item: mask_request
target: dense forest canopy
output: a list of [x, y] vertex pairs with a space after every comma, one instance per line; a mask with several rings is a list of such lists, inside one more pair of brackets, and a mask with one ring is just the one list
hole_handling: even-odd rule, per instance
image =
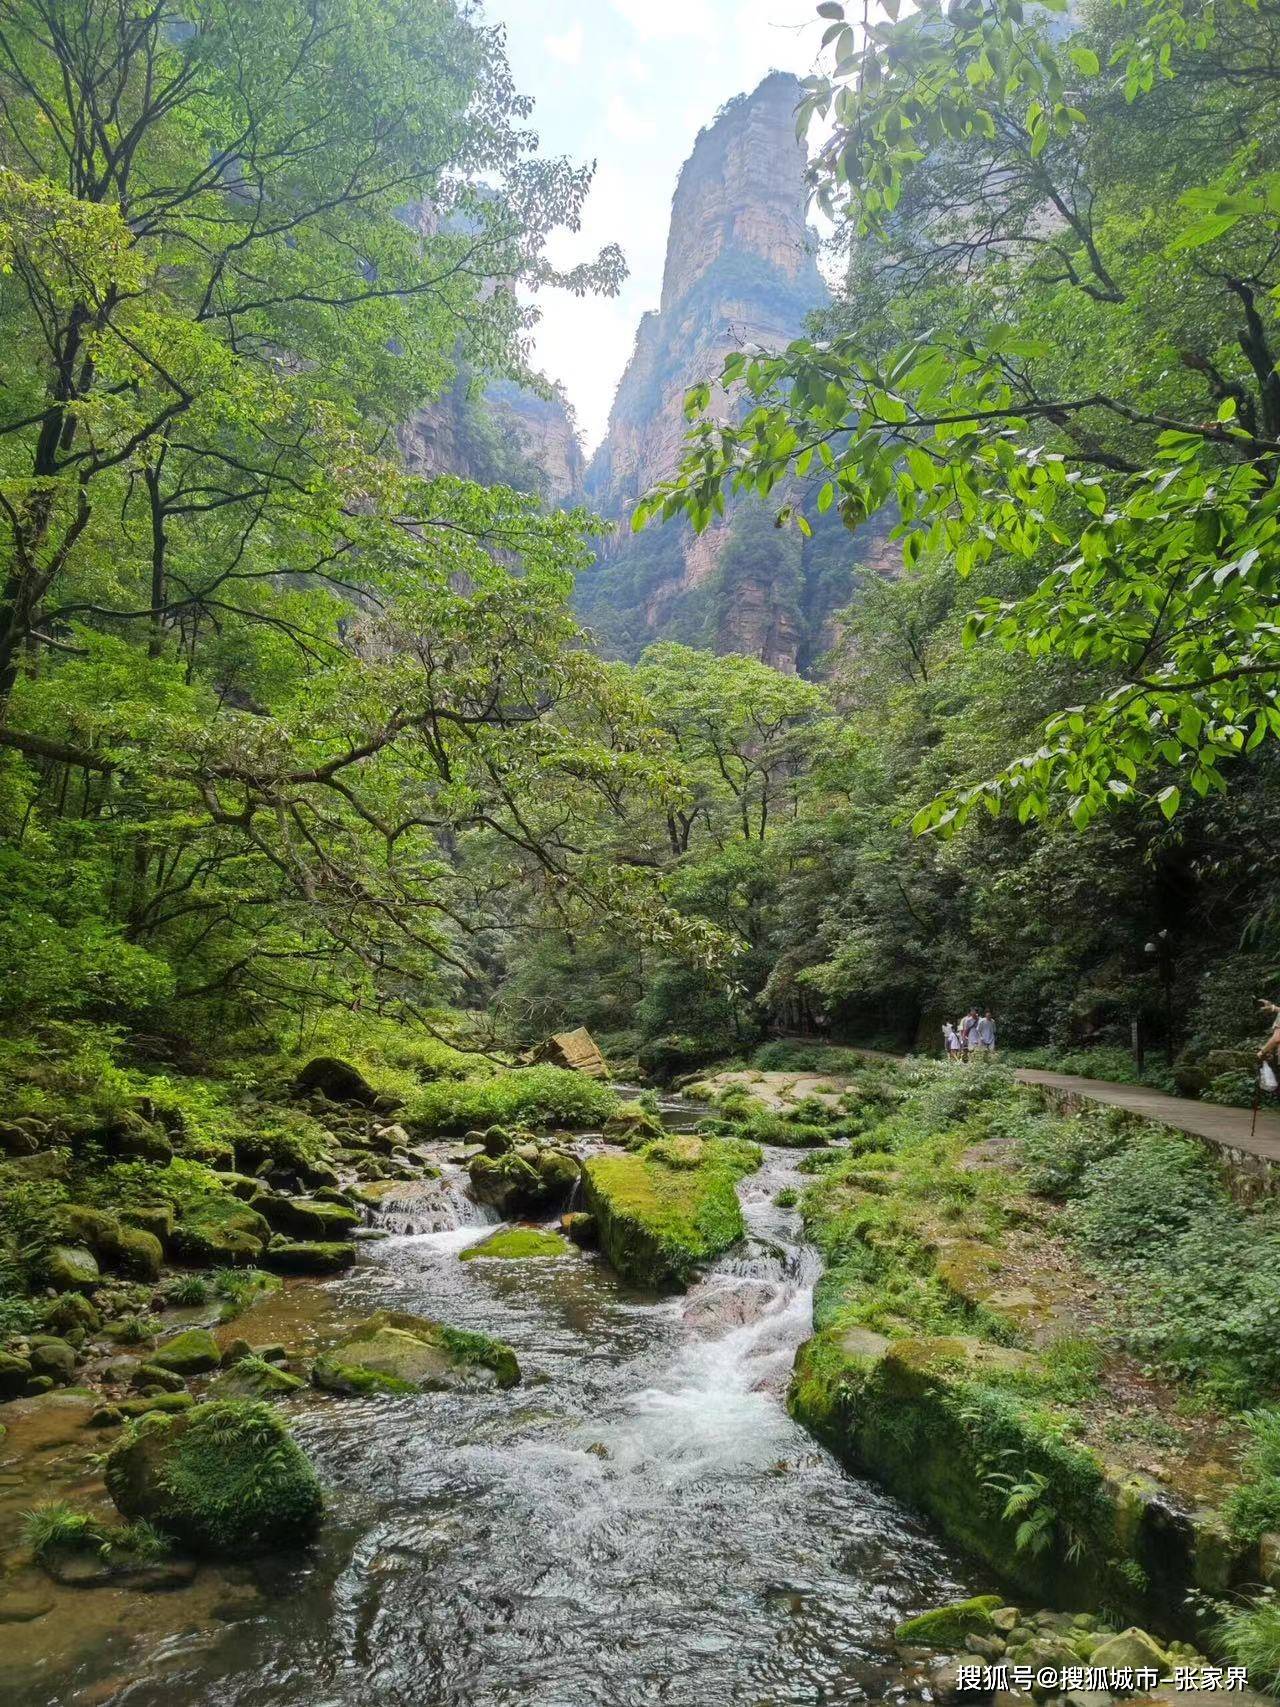
[[0, 749], [3, 753], [5, 1007], [13, 1013], [152, 1017], [162, 1008], [194, 1031], [211, 1003], [235, 1017], [314, 1002], [395, 996], [419, 1006], [473, 994], [485, 943], [510, 885], [532, 879], [557, 889], [560, 905], [652, 914], [608, 846], [620, 788], [669, 792], [672, 774], [616, 682], [585, 652], [564, 603], [590, 534], [583, 516], [548, 514], [514, 490], [409, 475], [396, 454], [395, 425], [466, 371], [526, 378], [532, 289], [613, 290], [623, 263], [613, 250], [565, 275], [545, 260], [546, 236], [577, 224], [591, 171], [539, 155], [497, 33], [450, 4], [280, 4], [35, 0], [5, 8], [0, 33], [0, 174], [5, 384], [0, 432], [0, 514], [6, 570], [0, 605]]

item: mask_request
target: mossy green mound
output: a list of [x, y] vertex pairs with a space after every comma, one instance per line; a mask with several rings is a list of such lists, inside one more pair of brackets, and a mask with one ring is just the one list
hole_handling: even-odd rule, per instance
[[354, 1245], [342, 1241], [290, 1240], [277, 1235], [262, 1253], [261, 1261], [267, 1269], [280, 1274], [303, 1274], [334, 1273], [352, 1265], [356, 1258]]
[[257, 1261], [270, 1235], [270, 1227], [262, 1216], [233, 1195], [205, 1197], [184, 1212], [172, 1235], [172, 1246], [175, 1254], [184, 1260], [210, 1266], [247, 1266]]
[[652, 1139], [662, 1138], [664, 1130], [661, 1119], [640, 1103], [634, 1101], [621, 1103], [605, 1123], [603, 1130], [605, 1138], [628, 1148], [636, 1148]]
[[913, 1645], [930, 1647], [946, 1651], [957, 1651], [963, 1648], [967, 1637], [990, 1634], [995, 1628], [991, 1615], [1005, 1603], [999, 1595], [986, 1595], [954, 1602], [911, 1618], [898, 1626], [895, 1632], [896, 1640]]
[[520, 1227], [502, 1230], [467, 1248], [460, 1253], [461, 1260], [468, 1261], [480, 1258], [511, 1260], [542, 1259], [577, 1255], [576, 1246], [560, 1234], [536, 1228]]
[[757, 1147], [732, 1141], [696, 1139], [686, 1135], [653, 1142], [639, 1154], [595, 1156], [586, 1165], [583, 1175], [587, 1205], [596, 1220], [601, 1249], [620, 1276], [632, 1284], [654, 1290], [685, 1290], [700, 1266], [742, 1238], [744, 1227], [735, 1182], [759, 1164], [760, 1153]]
[[358, 1212], [343, 1204], [319, 1199], [275, 1197], [264, 1194], [255, 1200], [255, 1205], [274, 1230], [293, 1239], [326, 1241], [349, 1239], [362, 1220]]
[[312, 1372], [313, 1383], [328, 1391], [352, 1395], [382, 1392], [446, 1391], [480, 1387], [510, 1388], [521, 1380], [514, 1350], [503, 1342], [408, 1313], [383, 1311], [358, 1325], [331, 1351], [315, 1361]]
[[197, 1553], [240, 1555], [306, 1540], [318, 1525], [323, 1509], [322, 1493], [312, 1466], [275, 1410], [263, 1403], [226, 1401], [205, 1404], [177, 1416], [155, 1414], [145, 1417], [118, 1442], [106, 1459], [106, 1480], [109, 1493], [125, 1518], [146, 1518], [177, 1543]]
[[92, 1252], [83, 1246], [55, 1244], [45, 1254], [43, 1265], [43, 1277], [46, 1283], [57, 1292], [74, 1291], [94, 1291], [100, 1283], [101, 1276], [97, 1261]]
[[221, 1352], [212, 1334], [205, 1329], [193, 1328], [178, 1334], [162, 1343], [152, 1355], [150, 1361], [161, 1368], [185, 1376], [206, 1372], [217, 1368], [221, 1362]]

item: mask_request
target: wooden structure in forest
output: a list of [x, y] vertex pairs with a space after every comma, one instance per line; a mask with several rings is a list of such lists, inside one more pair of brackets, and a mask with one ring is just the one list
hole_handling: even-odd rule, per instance
[[586, 1027], [580, 1027], [573, 1030], [552, 1035], [532, 1056], [534, 1062], [551, 1064], [570, 1070], [581, 1072], [595, 1078], [608, 1077], [608, 1067], [600, 1050]]

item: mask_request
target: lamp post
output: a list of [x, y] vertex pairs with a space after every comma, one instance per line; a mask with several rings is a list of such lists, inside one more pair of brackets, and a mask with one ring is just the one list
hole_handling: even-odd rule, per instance
[[1173, 957], [1168, 929], [1161, 929], [1154, 939], [1145, 943], [1144, 952], [1155, 960], [1159, 976], [1163, 984], [1164, 997], [1167, 1059], [1171, 1065], [1174, 1057], [1173, 1024]]

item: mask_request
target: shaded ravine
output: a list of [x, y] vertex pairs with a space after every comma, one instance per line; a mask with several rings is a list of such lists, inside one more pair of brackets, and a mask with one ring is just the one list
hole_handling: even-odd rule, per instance
[[783, 1399], [795, 1349], [808, 1332], [817, 1254], [804, 1244], [798, 1215], [772, 1201], [783, 1186], [801, 1184], [792, 1152], [767, 1151], [764, 1167], [740, 1186], [750, 1236], [684, 1298], [653, 1299], [624, 1289], [598, 1258], [509, 1263], [459, 1260], [458, 1252], [492, 1227], [463, 1196], [454, 1165], [434, 1190], [387, 1205], [383, 1224], [416, 1227], [372, 1245], [347, 1277], [288, 1299], [310, 1298], [338, 1318], [384, 1307], [416, 1311], [508, 1339], [520, 1358], [524, 1384], [511, 1391], [372, 1400], [301, 1396], [290, 1417], [329, 1490], [330, 1517], [312, 1554], [247, 1568], [214, 1619], [180, 1618], [142, 1659], [88, 1655], [74, 1673], [23, 1693], [23, 1705], [81, 1700], [141, 1707], [299, 1707], [568, 1707], [573, 1704], [775, 1707], [892, 1698], [907, 1686], [888, 1639], [896, 1619], [959, 1588], [954, 1560], [901, 1507], [870, 1484], [848, 1475], [787, 1416]]

